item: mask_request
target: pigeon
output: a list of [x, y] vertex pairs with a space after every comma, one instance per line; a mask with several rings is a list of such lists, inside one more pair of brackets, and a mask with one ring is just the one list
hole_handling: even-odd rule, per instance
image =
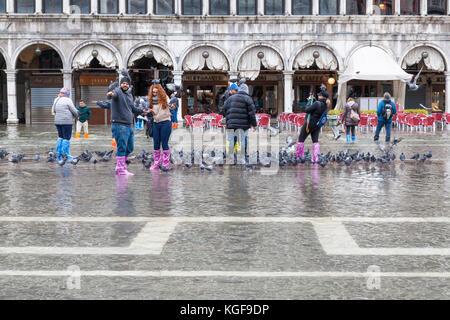
[[13, 152], [12, 156], [11, 154], [11, 159], [10, 161], [14, 163], [18, 163], [22, 161], [21, 160], [25, 157], [24, 156], [23, 154], [16, 154]]
[[432, 158], [432, 152], [431, 149], [427, 155], [426, 153], [426, 157], [428, 158]]
[[185, 163], [185, 166], [188, 168], [192, 168], [192, 163]]
[[92, 161], [93, 164], [95, 164], [99, 161], [95, 158], [93, 158]]
[[413, 160], [418, 160], [420, 156], [419, 153], [417, 153], [410, 159]]
[[405, 155], [402, 153], [400, 156], [400, 160], [403, 161], [406, 159]]
[[142, 159], [142, 163], [144, 167], [148, 169], [149, 168], [151, 167], [152, 163], [153, 162], [148, 160]]
[[350, 166], [352, 162], [352, 158], [351, 157], [347, 157], [345, 160], [345, 164], [346, 166]]
[[392, 146], [394, 146], [401, 142], [403, 139], [401, 138], [395, 138], [393, 142], [392, 141]]
[[428, 158], [426, 154], [424, 154], [420, 159], [419, 161], [422, 163], [424, 163]]
[[79, 160], [79, 158], [77, 157], [75, 158], [73, 158], [70, 163], [75, 166], [76, 165], [78, 164]]
[[98, 155], [100, 157], [104, 157], [106, 155], [106, 151], [102, 152], [96, 151], [94, 153]]
[[108, 92], [111, 92], [118, 87], [119, 87], [119, 79], [117, 78], [115, 82], [111, 81], [108, 87]]
[[8, 152], [4, 150], [0, 150], [0, 160], [4, 159], [9, 153]]
[[111, 159], [113, 151], [110, 151], [101, 158], [100, 161], [105, 162], [109, 162]]
[[390, 157], [390, 158], [393, 162], [396, 158], [395, 154], [392, 154]]
[[39, 153], [35, 155], [34, 158], [35, 161], [40, 161], [40, 154]]
[[68, 159], [66, 154], [62, 155], [62, 159], [57, 162], [59, 166], [64, 166]]
[[410, 91], [416, 91], [423, 85], [417, 85], [417, 81], [423, 69], [423, 65], [419, 72], [414, 78], [413, 82], [409, 82], [405, 80], [401, 79], [400, 80], [405, 83], [408, 87]]

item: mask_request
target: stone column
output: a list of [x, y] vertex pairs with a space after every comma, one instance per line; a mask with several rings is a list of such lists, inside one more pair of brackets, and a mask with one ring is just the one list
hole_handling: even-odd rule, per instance
[[339, 7], [340, 15], [346, 15], [346, 0], [340, 0]]
[[125, 14], [127, 13], [126, 6], [126, 0], [119, 0], [119, 6], [118, 10], [119, 14]]
[[447, 15], [450, 15], [450, 0], [447, 0]]
[[285, 15], [289, 16], [292, 15], [292, 0], [284, 0], [285, 2]]
[[450, 72], [446, 72], [445, 75], [446, 75], [446, 79], [445, 96], [445, 111], [446, 113], [450, 113]]
[[35, 12], [38, 13], [42, 13], [43, 9], [42, 11], [42, 0], [35, 0]]
[[230, 15], [233, 16], [237, 15], [237, 1], [239, 0], [230, 0]]
[[366, 14], [368, 15], [372, 15], [373, 13], [373, 0], [367, 0], [366, 3]]
[[8, 109], [8, 113], [7, 124], [18, 124], [19, 122], [17, 115], [17, 109], [16, 86], [16, 70], [7, 70], [5, 71], [7, 78], [7, 95]]
[[264, 0], [257, 0], [257, 15], [265, 15], [265, 4]]
[[182, 15], [182, 5], [181, 1], [183, 0], [175, 0], [174, 3], [174, 7], [175, 5], [174, 10], [175, 14], [180, 15]]
[[428, 1], [426, 0], [421, 0], [420, 3], [420, 15], [425, 16], [427, 15], [428, 5]]
[[64, 14], [70, 15], [70, 0], [63, 0], [63, 10], [62, 10]]
[[153, 8], [154, 1], [150, 0], [147, 0], [147, 14], [150, 15], [154, 14], [154, 6]]
[[400, 0], [395, 0], [395, 9], [394, 14], [396, 15], [400, 15]]
[[7, 0], [6, 5], [6, 12], [9, 13], [14, 13], [14, 0]]
[[319, 15], [319, 0], [313, 0], [312, 3], [312, 15]]
[[[174, 81], [175, 85], [179, 85], [180, 86], [182, 85], [182, 81], [183, 71], [173, 71], [172, 73], [174, 77]], [[179, 105], [177, 117], [178, 117], [179, 122], [183, 122], [184, 120], [182, 117], [182, 99], [178, 99]]]
[[98, 0], [91, 0], [91, 13], [98, 13]]
[[228, 73], [230, 81], [232, 79], [238, 79], [238, 76], [239, 72], [235, 71], [229, 71]]
[[[62, 71], [63, 75], [63, 85], [65, 88], [69, 88], [72, 92], [72, 71], [70, 70], [64, 70]], [[73, 94], [71, 91], [72, 97], [73, 98], [74, 98]], [[86, 102], [88, 103], [87, 100]]]
[[202, 3], [202, 15], [205, 16], [209, 15], [210, 14], [209, 9], [209, 1], [207, 0], [203, 0]]
[[292, 108], [293, 100], [292, 94], [293, 92], [293, 79], [294, 71], [285, 71], [283, 72], [284, 78], [284, 112], [293, 112]]

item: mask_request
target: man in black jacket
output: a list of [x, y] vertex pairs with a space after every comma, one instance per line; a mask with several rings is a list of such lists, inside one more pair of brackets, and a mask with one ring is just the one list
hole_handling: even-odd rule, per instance
[[[226, 119], [227, 138], [226, 151], [228, 160], [230, 155], [237, 151], [240, 156], [239, 162], [244, 163], [245, 161], [245, 147], [241, 148], [245, 145], [246, 138], [248, 134], [248, 130], [250, 127], [257, 128], [257, 123], [255, 113], [255, 107], [252, 99], [249, 95], [249, 90], [247, 85], [244, 83], [240, 85], [239, 90], [235, 95], [229, 97], [225, 102], [224, 111]], [[235, 137], [237, 137], [237, 146], [235, 151], [234, 145]]]

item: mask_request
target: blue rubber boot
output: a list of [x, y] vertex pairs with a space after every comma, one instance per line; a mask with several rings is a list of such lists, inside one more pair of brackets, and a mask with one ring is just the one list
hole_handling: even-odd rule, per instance
[[70, 148], [70, 140], [63, 140], [63, 144], [62, 151], [61, 153], [67, 155], [67, 158], [70, 162], [73, 159], [72, 155], [71, 157], [69, 152]]
[[347, 144], [350, 144], [351, 142], [351, 135], [347, 134], [346, 136], [347, 140]]
[[62, 152], [63, 140], [62, 138], [58, 138], [56, 145], [55, 151], [57, 156], [57, 159], [60, 160], [63, 158], [61, 156]]
[[356, 137], [354, 136], [351, 137], [352, 143], [355, 143], [356, 139]]

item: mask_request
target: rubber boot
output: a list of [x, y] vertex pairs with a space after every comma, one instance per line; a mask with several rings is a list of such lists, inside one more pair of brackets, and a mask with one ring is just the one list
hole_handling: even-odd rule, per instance
[[64, 139], [62, 143], [62, 149], [61, 153], [62, 155], [66, 155], [68, 160], [70, 161], [74, 158], [70, 155], [70, 140], [66, 140]]
[[318, 162], [318, 156], [320, 153], [320, 144], [318, 143], [313, 143], [313, 162], [316, 163]]
[[121, 157], [116, 157], [116, 167], [115, 171], [117, 175], [124, 176], [133, 176], [134, 174], [127, 171], [126, 158], [125, 156], [119, 156]]
[[84, 136], [85, 139], [88, 139], [89, 137], [89, 133], [85, 133]]
[[356, 137], [354, 136], [351, 137], [352, 143], [355, 143], [356, 139]]
[[347, 140], [347, 144], [350, 144], [351, 142], [351, 135], [347, 134], [346, 136]]
[[80, 132], [76, 132], [75, 137], [75, 139], [79, 139], [80, 137]]
[[117, 145], [117, 144], [115, 139], [113, 137], [111, 143], [111, 144], [113, 148], [118, 146]]
[[170, 170], [170, 150], [164, 150], [163, 152], [162, 161], [162, 165], [165, 169]]
[[303, 142], [299, 142], [297, 143], [296, 152], [296, 159], [299, 159], [300, 157], [304, 157], [304, 144]]
[[161, 151], [159, 150], [155, 150], [154, 153], [154, 163], [150, 168], [151, 171], [155, 171], [159, 170], [159, 165], [161, 164], [162, 160]]
[[57, 159], [60, 160], [62, 159], [61, 154], [62, 156], [62, 148], [63, 140], [62, 138], [58, 138], [56, 145], [55, 151], [56, 153]]

